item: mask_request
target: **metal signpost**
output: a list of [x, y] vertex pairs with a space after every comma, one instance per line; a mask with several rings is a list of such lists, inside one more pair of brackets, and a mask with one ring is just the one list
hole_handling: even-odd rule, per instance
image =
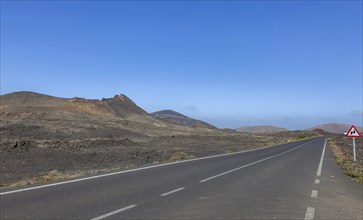
[[352, 125], [348, 132], [345, 135], [346, 137], [353, 138], [353, 151], [354, 161], [356, 161], [356, 155], [355, 142], [355, 138], [360, 138], [362, 137], [357, 128], [353, 125]]

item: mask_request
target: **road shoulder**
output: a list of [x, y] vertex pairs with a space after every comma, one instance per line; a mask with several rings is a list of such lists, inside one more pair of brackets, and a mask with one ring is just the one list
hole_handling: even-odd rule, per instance
[[363, 219], [363, 204], [362, 200], [363, 196], [363, 186], [360, 184], [352, 181], [350, 177], [346, 176], [340, 166], [336, 163], [335, 158], [328, 142], [324, 159], [323, 169], [319, 184], [314, 183], [314, 188], [319, 192], [318, 197], [313, 200], [313, 204], [315, 208], [315, 219]]

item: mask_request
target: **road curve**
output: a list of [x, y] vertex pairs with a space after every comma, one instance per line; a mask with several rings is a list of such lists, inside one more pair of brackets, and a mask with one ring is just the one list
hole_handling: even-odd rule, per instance
[[37, 188], [28, 188], [4, 192], [0, 192], [0, 219], [146, 219], [315, 219], [329, 219], [333, 218], [362, 219], [362, 186], [352, 182], [346, 177], [335, 163], [329, 147], [324, 137], [289, 143], [252, 151], [238, 153], [140, 169], [108, 175], [98, 176], [49, 185], [43, 185]]

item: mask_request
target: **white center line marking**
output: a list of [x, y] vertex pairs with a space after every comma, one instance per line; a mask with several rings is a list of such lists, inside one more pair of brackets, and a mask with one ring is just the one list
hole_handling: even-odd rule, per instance
[[254, 162], [243, 166], [239, 167], [236, 168], [219, 174], [199, 181], [200, 182], [202, 183], [215, 178], [222, 176], [227, 174], [250, 166], [264, 161], [272, 158], [277, 157], [292, 151], [297, 149], [309, 143], [311, 142], [309, 142], [304, 144], [303, 144], [282, 153], [271, 156]]
[[[259, 151], [265, 149], [283, 145], [285, 144], [277, 144], [279, 145], [274, 145], [260, 148], [242, 151], [224, 154], [209, 156], [204, 157], [185, 160], [167, 163], [143, 167], [127, 170], [119, 171], [111, 173], [103, 174], [94, 176], [79, 178], [80, 179], [69, 180], [61, 182], [54, 183], [48, 184], [32, 187], [15, 190], [8, 191], [4, 192], [1, 192], [0, 195], [3, 195], [15, 193], [32, 190], [55, 186], [72, 183], [93, 179], [122, 174], [132, 172], [149, 169], [177, 164], [186, 163], [201, 160], [209, 159], [213, 158], [224, 157], [237, 154], [243, 154], [248, 152]], [[315, 139], [311, 141], [311, 142], [315, 140]]]
[[304, 220], [313, 220], [314, 218], [315, 208], [309, 207], [308, 206]]
[[321, 158], [319, 164], [317, 172], [317, 176], [321, 176], [321, 174], [323, 162], [325, 151], [327, 140], [326, 138], [324, 145], [324, 148], [323, 149]]
[[161, 194], [160, 196], [164, 196], [169, 195], [182, 190], [186, 188], [182, 187], [177, 189]]
[[315, 182], [313, 183], [318, 184], [320, 183], [320, 180], [319, 179], [315, 179]]
[[311, 197], [313, 198], [317, 198], [318, 196], [318, 191], [316, 190], [312, 190]]
[[114, 211], [100, 216], [92, 219], [90, 220], [98, 220], [103, 219], [105, 218], [116, 214], [127, 210], [133, 208], [137, 206], [135, 205], [132, 205], [125, 207]]

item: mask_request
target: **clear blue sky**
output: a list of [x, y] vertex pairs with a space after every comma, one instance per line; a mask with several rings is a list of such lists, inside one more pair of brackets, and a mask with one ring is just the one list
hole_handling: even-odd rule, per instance
[[1, 1], [1, 94], [17, 91], [33, 91], [61, 97], [76, 97], [95, 98], [110, 97], [123, 92], [148, 112], [166, 109], [172, 109], [189, 116], [204, 120], [222, 128], [234, 128], [246, 125], [272, 125], [295, 129], [303, 129], [317, 124], [335, 122], [362, 125], [362, 1], [201, 1], [195, 2], [137, 1], [75, 1], [32, 1]]

